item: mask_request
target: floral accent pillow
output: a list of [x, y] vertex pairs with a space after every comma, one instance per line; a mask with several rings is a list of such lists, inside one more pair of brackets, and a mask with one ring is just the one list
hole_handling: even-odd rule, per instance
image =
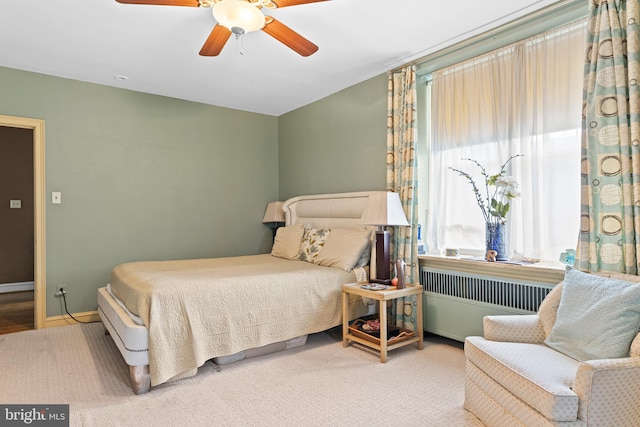
[[305, 230], [302, 241], [298, 258], [299, 260], [313, 263], [321, 249], [324, 247], [326, 238], [329, 233], [329, 229], [323, 229], [309, 228]]

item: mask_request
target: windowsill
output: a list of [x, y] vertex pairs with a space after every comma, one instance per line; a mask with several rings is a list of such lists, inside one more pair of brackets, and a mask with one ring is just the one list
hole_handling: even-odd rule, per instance
[[441, 255], [432, 255], [426, 254], [418, 256], [420, 266], [427, 266], [433, 268], [490, 276], [491, 277], [501, 277], [529, 281], [556, 284], [563, 280], [566, 267], [567, 266], [559, 262], [540, 262], [523, 265], [511, 264], [500, 262], [490, 262], [479, 260], [473, 260], [474, 256], [467, 256], [463, 255], [454, 257]]

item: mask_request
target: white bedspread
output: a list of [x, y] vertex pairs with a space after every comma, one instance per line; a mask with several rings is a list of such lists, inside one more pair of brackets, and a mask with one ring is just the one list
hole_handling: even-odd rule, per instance
[[[355, 275], [336, 268], [318, 266], [307, 262], [285, 260], [266, 254], [261, 255], [208, 259], [173, 261], [135, 262], [119, 265], [112, 271], [111, 286], [113, 294], [123, 301], [130, 311], [140, 316], [149, 331], [149, 363], [152, 385], [158, 385], [180, 374], [198, 367], [213, 357], [222, 356], [311, 333], [319, 332], [341, 324], [341, 285], [357, 281]], [[361, 301], [357, 306], [355, 316], [359, 316], [367, 310]]]

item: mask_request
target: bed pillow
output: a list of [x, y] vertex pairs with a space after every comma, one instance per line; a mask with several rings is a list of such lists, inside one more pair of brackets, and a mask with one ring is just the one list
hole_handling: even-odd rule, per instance
[[545, 342], [546, 345], [579, 361], [628, 357], [631, 342], [637, 334], [640, 326], [640, 284], [588, 274], [572, 268], [567, 267], [555, 324]]
[[274, 241], [271, 254], [276, 257], [292, 260], [298, 259], [300, 249], [304, 231], [304, 227], [301, 225], [296, 225], [278, 228]]
[[325, 243], [326, 236], [328, 235], [329, 231], [328, 229], [318, 229], [311, 227], [305, 229], [301, 244], [299, 250], [298, 260], [299, 260], [313, 263]]
[[319, 265], [340, 268], [346, 271], [351, 271], [360, 259], [363, 252], [369, 245], [371, 235], [371, 231], [365, 230], [332, 228], [326, 237], [324, 245], [317, 255], [314, 262]]
[[371, 241], [369, 241], [362, 253], [354, 268], [359, 267], [365, 267], [370, 264], [371, 254], [371, 247], [372, 249]]

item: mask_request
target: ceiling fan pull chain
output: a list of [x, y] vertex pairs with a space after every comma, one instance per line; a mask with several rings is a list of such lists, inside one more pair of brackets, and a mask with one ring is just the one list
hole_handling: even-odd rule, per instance
[[235, 36], [237, 45], [239, 52], [240, 55], [244, 55], [243, 43], [244, 37], [243, 38], [244, 34], [242, 33], [236, 33]]

